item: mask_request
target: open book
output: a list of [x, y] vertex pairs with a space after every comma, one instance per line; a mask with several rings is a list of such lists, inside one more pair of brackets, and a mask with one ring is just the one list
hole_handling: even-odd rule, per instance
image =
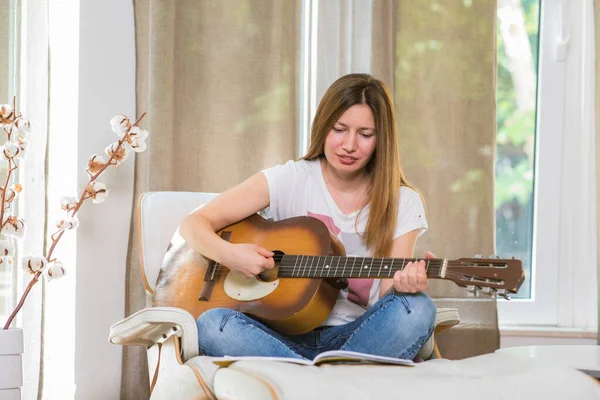
[[312, 360], [294, 358], [278, 357], [252, 356], [226, 356], [213, 360], [213, 363], [222, 366], [228, 366], [237, 361], [274, 361], [316, 366], [327, 363], [341, 363], [348, 364], [357, 363], [380, 364], [394, 365], [413, 366], [414, 362], [412, 360], [402, 359], [343, 350], [334, 350], [321, 353]]

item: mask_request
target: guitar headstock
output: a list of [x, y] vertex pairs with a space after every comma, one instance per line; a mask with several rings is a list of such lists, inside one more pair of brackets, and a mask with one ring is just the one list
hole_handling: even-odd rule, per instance
[[517, 259], [483, 258], [473, 257], [475, 258], [462, 258], [455, 260], [448, 260], [446, 272], [444, 278], [455, 282], [458, 286], [465, 287], [470, 291], [474, 293], [480, 292], [488, 294], [495, 295], [497, 294], [509, 300], [510, 298], [509, 293], [513, 294], [517, 293], [524, 280], [524, 274], [522, 266], [522, 261]]

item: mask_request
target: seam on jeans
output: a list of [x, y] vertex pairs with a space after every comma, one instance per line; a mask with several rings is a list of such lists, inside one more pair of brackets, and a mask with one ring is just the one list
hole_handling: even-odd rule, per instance
[[332, 338], [326, 342], [322, 343], [319, 340], [319, 346], [317, 346], [316, 350], [319, 350], [330, 345], [333, 342], [337, 340], [341, 340], [345, 343], [349, 337], [350, 337], [353, 332], [351, 333], [338, 335]]
[[369, 321], [378, 313], [388, 307], [392, 302], [393, 301], [387, 301], [377, 310], [372, 313], [367, 319], [360, 324], [348, 338], [345, 343], [340, 347], [343, 347], [349, 344], [353, 337], [362, 329], [363, 325], [364, 325]]
[[405, 359], [410, 355], [412, 355], [412, 353], [416, 353], [410, 358], [414, 358], [418, 353], [425, 343], [429, 338], [433, 332], [434, 328], [430, 328], [427, 334], [421, 337], [415, 342], [413, 346], [411, 346], [401, 354], [397, 357], [401, 359]]

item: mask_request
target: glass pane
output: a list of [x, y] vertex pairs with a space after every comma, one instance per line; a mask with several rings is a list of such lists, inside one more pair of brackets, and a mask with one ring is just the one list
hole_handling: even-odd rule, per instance
[[505, 0], [498, 2], [497, 61], [497, 134], [495, 184], [496, 244], [497, 254], [502, 257], [514, 257], [523, 260], [526, 280], [515, 298], [531, 298], [531, 284], [533, 229], [534, 155], [536, 131], [536, 116], [538, 49], [540, 0]]

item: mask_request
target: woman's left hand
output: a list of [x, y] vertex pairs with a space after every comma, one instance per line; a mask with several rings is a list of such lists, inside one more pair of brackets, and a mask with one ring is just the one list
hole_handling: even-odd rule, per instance
[[[409, 262], [404, 269], [395, 273], [393, 280], [393, 285], [395, 290], [402, 293], [415, 293], [427, 290], [429, 286], [426, 269], [426, 264], [424, 260], [417, 262]], [[426, 251], [425, 258], [435, 258], [434, 254]]]

